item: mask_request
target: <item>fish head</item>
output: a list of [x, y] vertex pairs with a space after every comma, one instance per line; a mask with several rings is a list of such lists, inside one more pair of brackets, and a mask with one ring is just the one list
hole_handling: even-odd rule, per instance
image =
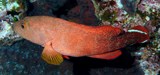
[[44, 36], [43, 32], [45, 31], [41, 30], [41, 24], [40, 26], [38, 22], [36, 22], [37, 20], [37, 18], [33, 17], [25, 17], [25, 18], [19, 21], [14, 23], [13, 30], [22, 37], [32, 42], [40, 45], [44, 44], [45, 40], [44, 42], [45, 37], [44, 39], [43, 34]]

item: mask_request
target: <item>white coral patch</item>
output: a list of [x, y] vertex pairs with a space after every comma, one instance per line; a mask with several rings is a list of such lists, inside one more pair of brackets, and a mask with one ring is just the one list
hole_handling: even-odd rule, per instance
[[1, 24], [0, 39], [3, 39], [7, 36], [13, 33], [12, 29], [10, 23], [9, 25], [6, 21], [2, 21]]
[[123, 8], [123, 3], [122, 5], [121, 0], [116, 0], [117, 5], [119, 8]]
[[6, 9], [8, 10], [12, 10], [14, 8], [16, 9], [21, 6], [15, 1], [16, 2], [6, 4]]
[[7, 15], [7, 13], [6, 9], [2, 10], [1, 8], [0, 10], [0, 18], [6, 15]]
[[145, 18], [148, 22], [150, 19], [147, 15]]

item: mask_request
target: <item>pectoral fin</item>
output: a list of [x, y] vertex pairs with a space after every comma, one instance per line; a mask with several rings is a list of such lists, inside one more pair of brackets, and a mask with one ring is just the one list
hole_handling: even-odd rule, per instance
[[121, 55], [123, 53], [119, 50], [115, 50], [117, 51], [109, 52], [105, 53], [91, 56], [88, 57], [101, 59], [109, 60], [114, 59]]
[[51, 43], [47, 43], [45, 46], [45, 47], [42, 53], [42, 56], [41, 56], [43, 60], [45, 60], [47, 63], [55, 65], [59, 65], [63, 62], [63, 58], [61, 54], [57, 52], [52, 48]]

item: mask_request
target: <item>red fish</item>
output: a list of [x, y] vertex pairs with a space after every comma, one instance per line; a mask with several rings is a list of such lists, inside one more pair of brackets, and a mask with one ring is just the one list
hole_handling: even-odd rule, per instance
[[117, 50], [131, 44], [140, 43], [144, 41], [149, 41], [148, 30], [141, 26], [137, 26], [127, 32], [125, 32], [121, 29], [110, 26], [89, 26], [72, 22], [67, 21], [62, 19], [46, 16], [34, 16], [32, 17], [27, 17], [15, 23], [14, 27], [14, 31], [20, 35], [24, 38], [32, 42], [40, 45], [44, 47], [44, 49], [42, 53], [42, 57], [46, 62], [50, 64], [59, 65], [63, 60], [63, 59], [62, 55], [66, 56], [70, 56], [77, 57], [86, 56], [94, 58], [105, 59], [114, 59], [121, 55], [122, 54], [120, 50]]

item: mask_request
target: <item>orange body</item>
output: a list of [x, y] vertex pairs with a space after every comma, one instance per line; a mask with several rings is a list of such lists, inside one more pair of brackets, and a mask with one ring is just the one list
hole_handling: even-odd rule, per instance
[[[45, 16], [36, 16], [32, 17], [27, 17], [23, 20], [20, 21], [16, 23], [15, 24], [14, 28], [15, 32], [16, 32], [26, 39], [32, 41], [32, 42], [40, 45], [45, 46], [46, 43], [51, 42], [51, 45], [54, 50], [59, 53], [63, 55], [79, 57], [77, 56], [88, 56], [92, 57], [94, 55], [99, 55], [111, 52], [112, 54], [115, 50], [116, 52], [114, 56], [118, 56], [121, 54], [120, 51], [116, 51], [116, 50], [124, 47], [130, 44], [139, 43], [143, 41], [148, 40], [148, 35], [136, 32], [125, 32], [122, 30], [121, 29], [110, 26], [88, 26], [67, 21], [62, 19]], [[142, 28], [145, 32], [146, 30]]]

